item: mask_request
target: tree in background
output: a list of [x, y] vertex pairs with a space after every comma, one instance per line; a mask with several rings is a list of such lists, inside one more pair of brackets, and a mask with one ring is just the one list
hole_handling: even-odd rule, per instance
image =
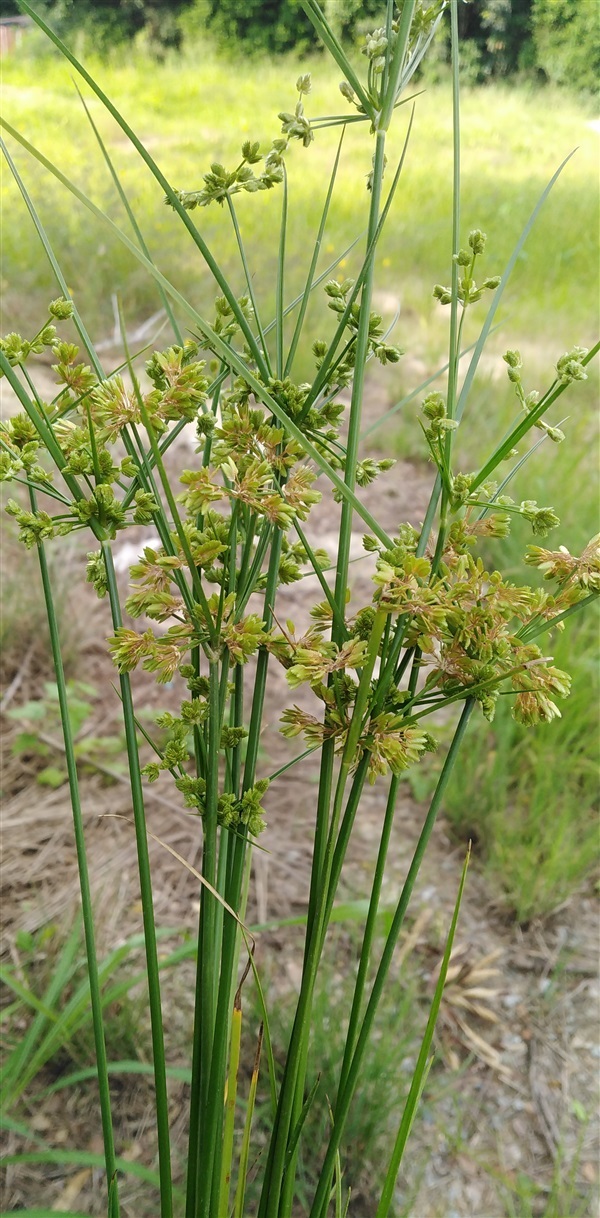
[[[52, 24], [61, 35], [66, 35], [75, 30], [82, 30], [93, 38], [96, 45], [105, 49], [127, 40], [143, 30], [154, 45], [165, 47], [178, 47], [182, 37], [178, 19], [184, 10], [193, 4], [195, 0], [38, 0], [37, 8]], [[0, 0], [0, 18], [18, 14], [20, 10], [16, 0]]]
[[483, 4], [466, 1], [459, 9], [459, 25], [461, 37], [466, 43], [465, 65], [473, 81], [482, 81], [491, 77], [502, 77], [519, 70], [532, 67], [534, 62], [531, 28], [531, 16], [532, 0], [488, 0]]
[[532, 15], [533, 38], [536, 62], [551, 82], [597, 93], [600, 76], [600, 9], [595, 0], [533, 0]]
[[[301, 8], [298, 0], [196, 0], [196, 7], [204, 11], [207, 25], [224, 47], [240, 39], [250, 50], [277, 53], [293, 49], [301, 52], [320, 45], [312, 25]], [[382, 11], [381, 0], [322, 0], [322, 7], [330, 26], [338, 37], [353, 41], [377, 23]]]
[[[223, 50], [275, 54], [291, 51], [302, 54], [317, 47], [313, 28], [297, 0], [38, 0], [38, 7], [63, 36], [81, 30], [93, 37], [95, 47], [105, 51], [143, 31], [155, 47], [179, 47], [184, 39], [211, 35]], [[464, 0], [458, 11], [462, 43], [461, 64], [465, 78], [474, 84], [524, 71], [537, 71], [542, 79], [580, 91], [597, 92], [600, 69], [600, 5], [598, 0]], [[336, 36], [358, 44], [367, 32], [383, 21], [384, 0], [321, 0], [321, 6]], [[0, 0], [0, 18], [19, 14], [18, 0]], [[438, 67], [449, 61], [449, 41], [442, 36], [438, 43]]]

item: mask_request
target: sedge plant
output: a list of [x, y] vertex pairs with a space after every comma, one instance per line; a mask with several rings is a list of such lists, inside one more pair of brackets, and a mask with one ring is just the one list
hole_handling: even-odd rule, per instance
[[[25, 486], [29, 500], [6, 503], [25, 545], [38, 551], [53, 652], [79, 864], [105, 1154], [108, 1215], [119, 1215], [119, 1158], [111, 1107], [108, 1060], [76, 760], [46, 549], [56, 538], [81, 531], [88, 540], [87, 580], [109, 604], [113, 630], [107, 644], [117, 670], [137, 846], [152, 1044], [161, 1218], [243, 1218], [248, 1171], [260, 1176], [257, 1218], [286, 1218], [295, 1212], [298, 1159], [307, 1114], [321, 1104], [327, 1130], [309, 1207], [311, 1218], [353, 1212], [343, 1184], [344, 1133], [417, 875], [472, 715], [493, 719], [498, 696], [509, 696], [515, 720], [525, 727], [554, 720], [570, 679], [547, 655], [547, 636], [600, 592], [600, 556], [596, 539], [578, 556], [538, 544], [559, 522], [553, 508], [511, 499], [506, 486], [526, 461], [534, 428], [551, 444], [564, 436], [547, 414], [599, 350], [575, 347], [559, 357], [542, 394], [528, 389], [519, 351], [504, 356], [515, 395], [516, 420], [473, 473], [456, 473], [455, 452], [476, 372], [510, 274], [561, 166], [539, 199], [502, 274], [487, 274], [485, 233], [473, 227], [464, 240], [460, 203], [459, 45], [457, 0], [387, 0], [383, 25], [366, 38], [364, 73], [350, 61], [316, 0], [301, 3], [341, 73], [342, 113], [309, 117], [310, 75], [299, 76], [294, 106], [279, 114], [279, 130], [267, 151], [249, 137], [235, 167], [213, 163], [199, 183], [173, 186], [107, 94], [25, 0], [21, 8], [41, 27], [114, 119], [156, 181], [156, 207], [166, 203], [216, 287], [214, 315], [203, 318], [154, 262], [105, 144], [93, 128], [126, 215], [122, 229], [4, 118], [4, 131], [106, 225], [154, 279], [172, 329], [172, 343], [150, 355], [141, 378], [139, 357], [126, 346], [123, 366], [107, 374], [66, 283], [56, 254], [7, 144], [3, 150], [61, 290], [32, 339], [12, 332], [0, 342], [0, 367], [23, 408], [0, 431], [2, 478]], [[378, 244], [401, 186], [414, 115], [405, 93], [449, 7], [453, 58], [453, 202], [448, 285], [436, 284], [433, 295], [449, 309], [449, 345], [443, 392], [427, 392], [421, 402], [423, 439], [435, 470], [429, 506], [419, 529], [399, 520], [391, 536], [365, 507], [359, 491], [394, 463], [364, 456], [360, 443], [368, 361], [394, 365], [402, 356], [372, 306]], [[263, 1025], [253, 1064], [240, 1062], [243, 986], [251, 971], [262, 996], [253, 940], [244, 924], [252, 851], [259, 845], [267, 788], [281, 789], [290, 767], [315, 750], [320, 760], [301, 982], [283, 1067], [274, 1066], [267, 1002], [261, 997]], [[163, 1010], [145, 812], [146, 783], [171, 781], [174, 796], [196, 821], [202, 849], [185, 1197], [173, 1185]], [[380, 784], [385, 812], [335, 1093], [326, 1097], [308, 1068], [312, 1013], [322, 956], [364, 784]], [[381, 942], [375, 931], [397, 794], [404, 773], [437, 747], [430, 716], [455, 705], [455, 729], [408, 871]], [[319, 227], [307, 256], [305, 289], [292, 301], [286, 293], [286, 236], [293, 199], [293, 165], [329, 127], [340, 133]], [[353, 278], [333, 274], [348, 250], [323, 270], [321, 251], [340, 161], [356, 124], [369, 125], [374, 154], [351, 256], [357, 266]], [[421, 1050], [401, 1103], [392, 1158], [381, 1180], [377, 1218], [393, 1212], [395, 1182], [429, 1069], [433, 1034], [465, 880], [464, 872]], [[240, 195], [259, 195], [277, 190], [281, 201], [274, 318], [266, 317], [240, 218]], [[476, 555], [479, 541], [505, 536], [515, 515], [529, 522], [535, 539], [526, 561], [543, 572], [551, 587], [516, 586]], [[291, 696], [280, 725], [284, 738], [302, 737], [306, 748], [272, 776], [259, 748], [269, 668], [283, 666]], [[222, 207], [235, 233], [244, 292], [235, 291], [203, 237], [201, 218], [205, 207]], [[139, 667], [177, 690], [178, 708], [158, 715], [159, 737], [141, 728], [131, 675]], [[314, 373], [310, 383], [293, 379], [312, 293], [324, 290], [333, 316], [330, 330], [313, 344]], [[278, 618], [278, 589], [309, 574], [315, 576], [321, 591], [304, 634]], [[141, 548], [125, 601], [115, 573], [112, 545], [125, 528], [151, 525], [159, 541]], [[348, 592], [351, 533], [358, 518], [375, 565], [370, 601], [353, 605]], [[336, 553], [328, 555], [311, 543], [322, 497], [319, 486], [329, 486], [341, 509]], [[252, 1146], [252, 1112], [259, 1072], [266, 1072], [272, 1111], [268, 1143]], [[40, 400], [29, 359], [48, 349], [54, 353], [58, 392], [51, 403]], [[184, 428], [193, 429], [196, 448], [188, 467], [173, 469], [173, 445]], [[485, 300], [465, 376], [458, 376], [468, 321]], [[292, 701], [300, 685], [312, 690], [312, 713]], [[390, 135], [400, 131], [402, 151], [392, 165]], [[140, 730], [154, 758], [141, 765]], [[237, 1094], [246, 1103], [239, 1130]], [[60, 327], [74, 324], [77, 345]]]

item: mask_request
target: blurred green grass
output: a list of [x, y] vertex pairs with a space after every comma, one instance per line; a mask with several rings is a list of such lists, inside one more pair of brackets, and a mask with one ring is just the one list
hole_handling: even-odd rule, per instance
[[[463, 180], [463, 232], [481, 226], [489, 235], [485, 272], [500, 273], [530, 211], [559, 162], [577, 145], [578, 150], [559, 180], [515, 269], [507, 304], [511, 330], [526, 330], [528, 342], [556, 354], [575, 342], [591, 343], [597, 295], [597, 134], [583, 106], [566, 96], [497, 86], [465, 91], [462, 104]], [[266, 148], [279, 131], [278, 112], [291, 106], [299, 63], [288, 57], [275, 62], [222, 61], [203, 46], [160, 65], [133, 55], [121, 64], [87, 64], [178, 188], [195, 189], [213, 160], [236, 163], [243, 138], [254, 137]], [[411, 146], [379, 260], [378, 285], [402, 306], [397, 339], [430, 363], [440, 348], [440, 308], [431, 298], [432, 284], [449, 278], [451, 194], [451, 103], [448, 88], [434, 85], [418, 97]], [[139, 320], [157, 308], [156, 290], [136, 261], [18, 147], [14, 154], [61, 259], [80, 308], [97, 339], [113, 328], [111, 294], [121, 291], [127, 317]], [[119, 222], [127, 226], [72, 82], [70, 67], [50, 54], [39, 59], [14, 56], [3, 64], [3, 108], [6, 118], [49, 156]], [[99, 102], [92, 96], [89, 107], [114, 160], [157, 263], [200, 308], [210, 311], [215, 288], [175, 216], [164, 206], [160, 191]], [[4, 328], [35, 328], [55, 287], [8, 171], [1, 182], [6, 242], [2, 273]], [[316, 231], [339, 132], [321, 131], [308, 152], [296, 145], [289, 159], [291, 209], [286, 292], [291, 297], [302, 285], [307, 243]], [[358, 235], [373, 145], [365, 123], [348, 129], [323, 255], [324, 265]], [[280, 191], [236, 200], [251, 266], [267, 319], [272, 314]], [[241, 293], [243, 284], [227, 212], [213, 206], [194, 214], [197, 222]], [[301, 68], [313, 67], [313, 90], [307, 109], [311, 116], [345, 112], [336, 76], [317, 59]], [[409, 109], [399, 113], [389, 159], [401, 150]], [[308, 339], [316, 337], [327, 313], [319, 300], [310, 314]], [[298, 375], [305, 375], [308, 343], [300, 353]], [[354, 258], [350, 254], [345, 271], [352, 275]]]

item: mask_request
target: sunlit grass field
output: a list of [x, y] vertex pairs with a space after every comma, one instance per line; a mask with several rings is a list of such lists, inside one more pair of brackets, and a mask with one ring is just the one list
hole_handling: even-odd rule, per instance
[[[489, 86], [463, 93], [463, 230], [481, 226], [488, 234], [486, 273], [501, 271], [541, 191], [565, 155], [578, 148], [551, 195], [515, 271], [507, 305], [510, 317], [505, 334], [557, 354], [570, 343], [592, 339], [598, 282], [597, 265], [598, 135], [586, 110], [568, 96]], [[347, 111], [332, 72], [319, 61], [222, 61], [201, 45], [164, 65], [125, 55], [111, 66], [87, 63], [177, 188], [195, 189], [214, 160], [235, 166], [243, 138], [257, 138], [265, 150], [279, 130], [278, 112], [293, 105], [297, 71], [313, 70], [313, 90], [306, 110], [311, 117]], [[398, 333], [405, 346], [407, 333], [421, 351], [436, 342], [440, 311], [431, 298], [432, 283], [448, 280], [451, 183], [451, 109], [449, 89], [435, 85], [418, 96], [412, 136], [386, 239], [380, 250], [379, 285], [398, 298], [402, 312]], [[138, 320], [156, 309], [156, 289], [130, 255], [44, 171], [17, 147], [16, 159], [64, 265], [81, 310], [98, 336], [113, 327], [111, 294], [121, 291], [127, 316]], [[3, 110], [5, 117], [126, 228], [127, 222], [74, 87], [68, 65], [50, 55], [35, 60], [16, 54], [3, 63]], [[159, 189], [96, 99], [89, 97], [90, 110], [111, 153], [152, 252], [162, 270], [203, 309], [210, 310], [214, 289], [174, 214], [164, 206]], [[34, 326], [54, 285], [9, 172], [4, 171], [2, 189], [5, 240], [2, 279], [4, 325]], [[300, 287], [304, 251], [316, 230], [340, 130], [320, 131], [309, 154], [296, 145], [289, 163], [291, 215], [287, 269], [289, 297]], [[364, 194], [373, 147], [366, 123], [348, 128], [323, 254], [323, 265], [358, 236], [356, 216], [364, 215]], [[276, 228], [282, 199], [277, 191], [240, 197], [236, 204], [258, 290], [267, 318], [272, 310]], [[214, 205], [195, 214], [204, 235], [243, 289], [228, 212]], [[395, 136], [399, 156], [410, 111]], [[315, 309], [314, 329], [317, 334], [322, 311]], [[352, 274], [351, 254], [345, 270]]]

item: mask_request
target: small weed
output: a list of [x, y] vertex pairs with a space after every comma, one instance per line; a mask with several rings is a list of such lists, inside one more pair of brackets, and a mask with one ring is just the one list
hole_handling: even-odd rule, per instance
[[[56, 682], [44, 682], [44, 696], [5, 711], [8, 717], [23, 728], [11, 742], [11, 754], [28, 762], [41, 759], [43, 768], [36, 769], [35, 777], [39, 784], [55, 788], [64, 784], [68, 778], [67, 767], [58, 760], [64, 755], [58, 689]], [[74, 752], [83, 772], [101, 772], [107, 781], [111, 781], [111, 769], [114, 775], [124, 774], [126, 766], [123, 759], [126, 751], [125, 739], [122, 730], [116, 734], [97, 736], [84, 728], [94, 714], [94, 700], [97, 696], [96, 688], [84, 682], [73, 680], [67, 683], [70, 727], [74, 740]]]

